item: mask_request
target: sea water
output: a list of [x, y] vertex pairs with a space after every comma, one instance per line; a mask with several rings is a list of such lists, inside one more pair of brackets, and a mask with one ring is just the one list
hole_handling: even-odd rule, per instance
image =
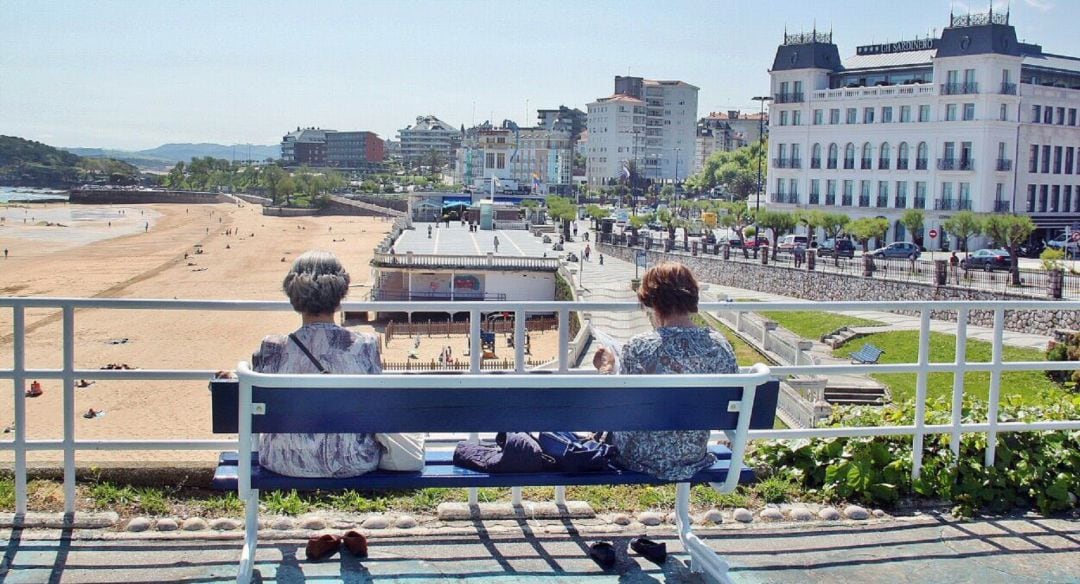
[[27, 202], [60, 201], [64, 201], [68, 200], [68, 192], [62, 190], [40, 189], [21, 187], [0, 187], [0, 204]]
[[13, 250], [37, 242], [58, 244], [62, 246], [83, 245], [97, 241], [145, 231], [148, 223], [151, 230], [160, 214], [155, 211], [124, 205], [68, 205], [66, 191], [61, 191], [15, 187], [0, 187], [0, 241]]

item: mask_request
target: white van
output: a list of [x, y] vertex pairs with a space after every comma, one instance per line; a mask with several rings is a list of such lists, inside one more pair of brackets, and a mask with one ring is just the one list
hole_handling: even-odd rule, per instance
[[796, 247], [800, 246], [805, 248], [808, 247], [808, 239], [806, 235], [798, 235], [791, 234], [781, 237], [777, 247], [778, 252], [792, 252]]

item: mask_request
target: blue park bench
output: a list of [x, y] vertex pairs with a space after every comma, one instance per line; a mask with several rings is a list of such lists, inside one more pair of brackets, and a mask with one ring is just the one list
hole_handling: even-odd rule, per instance
[[280, 475], [260, 467], [253, 449], [256, 433], [478, 432], [595, 429], [626, 431], [689, 430], [723, 430], [727, 435], [731, 448], [712, 447], [719, 460], [677, 487], [676, 515], [679, 534], [693, 571], [706, 573], [721, 582], [727, 582], [727, 563], [690, 531], [689, 496], [691, 483], [709, 483], [722, 492], [732, 492], [739, 483], [753, 480], [753, 471], [742, 464], [749, 430], [773, 428], [779, 387], [766, 366], [757, 364], [746, 373], [725, 375], [611, 376], [506, 374], [502, 375], [272, 375], [252, 372], [246, 363], [239, 364], [237, 381], [211, 383], [214, 433], [238, 433], [240, 452], [221, 453], [213, 482], [215, 489], [236, 490], [246, 509], [246, 529], [237, 582], [248, 583], [252, 577], [258, 533], [258, 503], [260, 490], [380, 490], [437, 487], [492, 487], [644, 484], [655, 485], [669, 482], [641, 473], [615, 469], [585, 473], [554, 472], [491, 474], [455, 467], [449, 451], [426, 451], [424, 470], [413, 472], [377, 471], [353, 478], [297, 478]]
[[853, 363], [868, 364], [876, 364], [885, 351], [870, 343], [866, 343], [857, 351], [851, 354], [850, 357]]

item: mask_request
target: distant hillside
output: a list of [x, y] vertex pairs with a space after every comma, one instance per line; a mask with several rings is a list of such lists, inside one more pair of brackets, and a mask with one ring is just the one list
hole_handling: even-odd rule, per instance
[[180, 161], [188, 162], [193, 158], [209, 156], [218, 159], [235, 160], [263, 160], [270, 158], [280, 158], [280, 146], [276, 145], [269, 146], [244, 144], [226, 145], [207, 143], [194, 144], [186, 143], [171, 143], [150, 149], [134, 151], [93, 148], [63, 148], [68, 152], [87, 157], [107, 157], [125, 161], [147, 170], [167, 170]]
[[129, 184], [139, 181], [139, 170], [130, 164], [110, 158], [92, 158], [84, 157], [34, 141], [8, 136], [0, 136], [0, 184], [8, 186], [26, 186], [50, 188], [66, 188], [90, 182], [107, 182], [119, 184]]

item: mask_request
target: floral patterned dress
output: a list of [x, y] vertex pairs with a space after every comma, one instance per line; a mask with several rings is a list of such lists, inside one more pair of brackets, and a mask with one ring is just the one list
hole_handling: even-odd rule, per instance
[[[620, 369], [623, 374], [683, 374], [738, 373], [738, 368], [733, 350], [723, 335], [708, 329], [696, 327], [659, 327], [656, 331], [635, 336], [624, 346], [621, 357]], [[712, 465], [715, 459], [707, 450], [709, 431], [654, 431], [612, 432], [611, 441], [619, 450], [618, 462], [628, 469], [653, 475], [665, 480], [679, 481], [688, 479], [699, 471]]]
[[[374, 434], [354, 434], [334, 433], [324, 434], [304, 433], [282, 434], [265, 433], [258, 436], [259, 465], [281, 475], [310, 478], [357, 476], [376, 469], [379, 463], [381, 450]], [[381, 374], [378, 337], [367, 334], [358, 334], [330, 323], [314, 323], [303, 326], [294, 333], [328, 372], [340, 374]], [[318, 369], [296, 344], [283, 334], [264, 337], [260, 348], [252, 357], [254, 371], [265, 373], [286, 373], [309, 374], [319, 373]]]

